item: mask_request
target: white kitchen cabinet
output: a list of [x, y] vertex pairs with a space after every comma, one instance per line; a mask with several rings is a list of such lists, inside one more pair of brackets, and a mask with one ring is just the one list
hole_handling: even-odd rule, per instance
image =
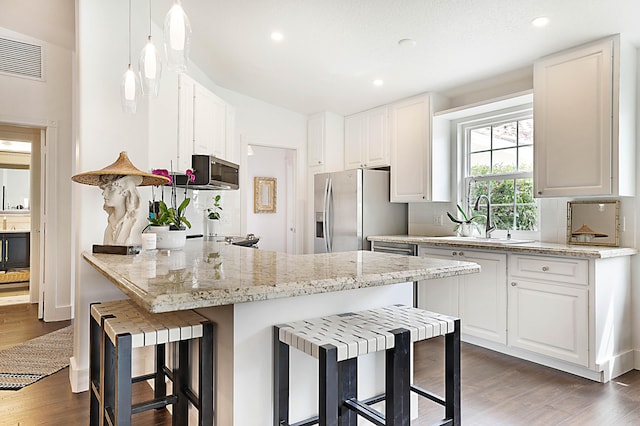
[[309, 116], [307, 123], [307, 154], [308, 166], [313, 168], [314, 173], [323, 172], [343, 171], [344, 161], [344, 118], [337, 114], [326, 111]]
[[345, 118], [345, 132], [344, 165], [345, 169], [380, 167], [390, 165], [390, 157], [389, 110], [388, 106], [383, 106], [377, 108], [353, 115]]
[[586, 288], [578, 288], [552, 283], [537, 282], [514, 278], [510, 283], [509, 290], [509, 328], [508, 341], [511, 346], [520, 348], [578, 364], [588, 366], [588, 292]]
[[440, 249], [428, 248], [420, 246], [419, 251], [420, 256], [459, 260], [477, 263], [482, 267], [479, 274], [464, 275], [443, 279], [425, 281], [419, 282], [418, 293], [418, 307], [449, 315], [458, 316], [461, 320], [461, 333], [506, 345], [507, 329], [506, 321], [507, 303], [506, 274], [507, 254], [455, 249]]
[[178, 146], [178, 158], [177, 171], [183, 171], [191, 167], [191, 154], [198, 154], [213, 155], [227, 160], [227, 146], [229, 138], [234, 132], [227, 126], [234, 121], [229, 117], [233, 115], [233, 108], [226, 104], [226, 102], [188, 76], [181, 74], [179, 78], [179, 104], [178, 119], [179, 123]]
[[634, 195], [635, 189], [634, 182], [635, 134], [634, 130], [635, 110], [635, 79], [636, 57], [635, 49], [621, 43], [620, 36], [614, 36], [540, 59], [534, 65], [534, 191], [537, 197], [593, 196], [614, 195]]
[[436, 94], [424, 94], [397, 102], [391, 105], [390, 113], [391, 119], [391, 202], [450, 201], [450, 160], [451, 144], [449, 136], [450, 123], [446, 120], [433, 117], [434, 112], [447, 107], [447, 99]]

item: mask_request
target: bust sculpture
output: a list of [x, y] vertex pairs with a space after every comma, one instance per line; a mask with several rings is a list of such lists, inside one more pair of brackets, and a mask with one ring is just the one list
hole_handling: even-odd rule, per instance
[[71, 178], [76, 182], [101, 187], [104, 200], [103, 209], [108, 213], [107, 226], [104, 233], [103, 244], [107, 246], [114, 245], [127, 246], [132, 244], [132, 232], [135, 226], [140, 205], [140, 198], [137, 186], [164, 185], [170, 180], [165, 177], [143, 172], [135, 167], [129, 160], [126, 152], [121, 152], [116, 162], [100, 170], [77, 174]]

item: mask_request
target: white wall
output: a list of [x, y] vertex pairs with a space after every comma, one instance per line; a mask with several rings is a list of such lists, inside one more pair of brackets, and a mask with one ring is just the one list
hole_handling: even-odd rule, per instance
[[[0, 123], [19, 124], [42, 128], [49, 126], [54, 127], [57, 134], [55, 151], [59, 154], [57, 158], [53, 156], [54, 150], [50, 149], [58, 179], [49, 182], [49, 188], [56, 193], [56, 202], [53, 211], [48, 212], [50, 217], [63, 218], [48, 229], [48, 235], [52, 249], [49, 260], [55, 259], [55, 276], [47, 283], [50, 293], [56, 292], [55, 305], [45, 312], [45, 319], [50, 320], [67, 319], [71, 317], [71, 309], [73, 298], [73, 276], [72, 272], [71, 231], [73, 220], [71, 205], [72, 144], [74, 135], [72, 126], [73, 96], [73, 70], [74, 52], [68, 48], [68, 27], [56, 30], [55, 26], [73, 21], [73, 14], [66, 16], [69, 11], [65, 6], [57, 12], [65, 12], [60, 15], [53, 13], [48, 17], [48, 21], [40, 26], [34, 24], [35, 17], [31, 13], [35, 6], [32, 1], [12, 2], [11, 7], [0, 6], [0, 36], [42, 45], [44, 47], [45, 81], [39, 81], [0, 74]], [[38, 302], [37, 288], [31, 288], [31, 302]], [[48, 316], [56, 312], [62, 317]], [[47, 37], [47, 39], [37, 39], [36, 36]]]
[[[292, 159], [295, 154], [293, 150], [252, 145], [254, 155], [248, 157], [247, 168], [249, 187], [245, 193], [246, 202], [248, 208], [247, 215], [247, 231], [261, 237], [259, 245], [261, 249], [276, 251], [283, 253], [287, 252], [287, 194], [287, 186], [288, 182], [287, 165]], [[276, 213], [254, 213], [253, 205], [254, 201], [254, 177], [271, 177], [276, 178]]]

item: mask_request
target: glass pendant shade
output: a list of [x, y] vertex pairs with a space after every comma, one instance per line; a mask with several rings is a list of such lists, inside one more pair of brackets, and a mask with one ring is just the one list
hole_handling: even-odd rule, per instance
[[164, 43], [167, 59], [167, 64], [169, 68], [178, 72], [182, 72], [186, 71], [187, 67], [191, 37], [191, 28], [189, 20], [182, 7], [179, 0], [176, 0], [166, 16], [164, 24]]
[[162, 65], [159, 53], [149, 36], [146, 46], [142, 50], [139, 61], [139, 66], [141, 85], [143, 94], [149, 96], [157, 96], [158, 94], [162, 69]]
[[133, 114], [136, 112], [137, 106], [137, 101], [139, 94], [139, 89], [136, 76], [129, 63], [128, 69], [123, 76], [121, 84], [121, 94], [122, 108], [123, 112]]

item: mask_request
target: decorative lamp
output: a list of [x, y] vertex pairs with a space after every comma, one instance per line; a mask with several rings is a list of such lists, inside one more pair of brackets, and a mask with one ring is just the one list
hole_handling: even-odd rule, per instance
[[139, 60], [139, 70], [142, 89], [142, 94], [149, 96], [157, 96], [158, 94], [162, 69], [162, 65], [159, 53], [152, 41], [151, 32], [151, 0], [149, 0], [149, 33], [146, 45], [142, 50]]
[[128, 52], [129, 62], [127, 71], [124, 73], [121, 84], [121, 94], [122, 110], [126, 113], [135, 114], [137, 109], [137, 99], [139, 96], [139, 87], [136, 80], [136, 76], [131, 67], [131, 0], [129, 0], [129, 25]]
[[174, 4], [166, 15], [164, 25], [164, 41], [165, 51], [167, 58], [167, 64], [169, 68], [178, 72], [185, 72], [187, 68], [191, 36], [191, 28], [189, 20], [182, 7], [180, 0], [174, 0]]
[[140, 205], [140, 197], [136, 186], [164, 185], [169, 182], [168, 178], [141, 171], [134, 166], [129, 159], [127, 153], [123, 151], [115, 162], [103, 169], [77, 174], [72, 177], [74, 182], [101, 187], [103, 192], [104, 202], [103, 209], [108, 213], [107, 226], [104, 234], [103, 245], [93, 245], [93, 253], [132, 254], [137, 250], [131, 243], [131, 233], [136, 223], [138, 210]]

